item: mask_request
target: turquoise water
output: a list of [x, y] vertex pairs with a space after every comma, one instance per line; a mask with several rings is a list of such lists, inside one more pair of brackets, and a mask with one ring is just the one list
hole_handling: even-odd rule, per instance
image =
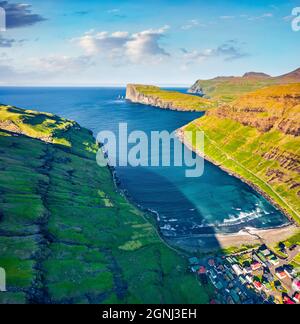
[[[246, 227], [265, 228], [281, 226], [288, 222], [284, 215], [246, 184], [224, 172], [210, 163], [205, 162], [205, 170], [203, 176], [199, 178], [186, 178], [184, 167], [137, 168], [129, 167], [116, 169], [121, 186], [134, 201], [145, 208], [153, 211], [161, 232], [167, 240], [183, 243], [194, 241], [194, 245], [201, 244], [197, 237], [198, 234], [219, 232], [224, 233], [237, 232]], [[75, 120], [83, 126], [92, 130], [96, 136], [99, 131], [104, 130], [117, 131], [119, 122], [128, 122], [129, 130], [142, 130], [149, 134], [153, 130], [160, 131], [164, 130], [173, 131], [203, 114], [196, 113], [168, 111], [132, 103], [122, 100], [117, 100], [119, 95], [125, 95], [125, 89], [117, 88], [0, 88], [0, 103], [50, 112]]]

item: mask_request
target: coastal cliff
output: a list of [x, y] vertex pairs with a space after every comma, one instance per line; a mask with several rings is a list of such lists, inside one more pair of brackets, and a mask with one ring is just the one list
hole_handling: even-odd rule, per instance
[[[205, 152], [198, 152], [204, 155], [206, 159], [214, 163], [230, 173], [235, 175], [254, 187], [279, 207], [291, 218], [300, 224], [300, 120], [300, 83], [295, 83], [284, 85], [272, 86], [244, 95], [230, 104], [225, 104], [216, 109], [207, 112], [205, 116], [194, 121], [181, 129], [180, 136], [184, 138], [184, 131], [203, 131], [205, 135]], [[196, 150], [192, 142], [191, 147]]]
[[143, 85], [137, 85], [131, 84], [127, 86], [126, 95], [126, 99], [136, 103], [153, 106], [164, 109], [183, 111], [205, 111], [215, 106], [214, 102], [206, 99], [174, 91], [168, 91], [160, 89], [159, 87]]

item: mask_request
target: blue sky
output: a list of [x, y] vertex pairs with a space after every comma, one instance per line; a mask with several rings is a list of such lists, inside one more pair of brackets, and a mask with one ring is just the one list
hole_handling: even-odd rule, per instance
[[300, 66], [300, 33], [292, 30], [291, 25], [293, 8], [300, 7], [300, 0], [273, 1], [227, 0], [206, 1], [198, 0], [154, 0], [150, 1], [116, 0], [58, 0], [26, 0], [26, 5], [17, 0], [7, 1], [0, 1], [0, 5], [6, 9], [7, 17], [7, 30], [0, 33], [0, 84], [20, 85], [124, 85], [129, 82], [165, 85], [191, 85], [197, 78], [206, 79], [221, 75], [241, 75], [248, 71], [261, 71], [275, 76], [295, 69]]

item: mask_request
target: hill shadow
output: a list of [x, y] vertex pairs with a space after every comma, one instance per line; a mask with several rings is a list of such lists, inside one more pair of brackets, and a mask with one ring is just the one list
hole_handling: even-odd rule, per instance
[[[197, 208], [168, 178], [153, 171], [149, 168], [135, 168], [127, 167], [125, 168], [117, 168], [116, 170], [119, 188], [124, 191], [128, 198], [141, 209], [148, 212], [155, 221], [158, 230], [162, 238], [170, 245], [190, 253], [199, 252], [205, 252], [222, 249], [216, 236], [215, 228], [206, 226], [206, 221], [203, 215], [199, 212]], [[137, 188], [133, 179], [139, 177], [140, 186]], [[153, 191], [153, 186], [157, 186]]]

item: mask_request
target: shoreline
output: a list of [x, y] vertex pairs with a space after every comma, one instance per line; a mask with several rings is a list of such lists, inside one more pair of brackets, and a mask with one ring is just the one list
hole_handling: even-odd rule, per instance
[[[288, 219], [289, 223], [278, 227], [264, 229], [246, 228], [238, 233], [222, 234], [205, 234], [197, 236], [200, 238], [215, 237], [219, 241], [223, 248], [233, 247], [238, 243], [238, 245], [251, 244], [257, 242], [266, 241], [266, 243], [273, 244], [285, 239], [291, 236], [300, 229], [299, 225], [296, 222], [283, 207], [279, 206], [277, 202], [276, 202], [261, 189], [255, 185], [251, 182], [230, 170], [221, 165], [217, 163], [194, 148], [191, 144], [186, 142], [184, 136], [184, 131], [182, 127], [176, 131], [176, 135], [179, 140], [188, 148], [207, 161], [218, 167], [231, 176], [233, 176], [250, 186], [253, 189], [260, 194], [272, 204], [276, 208], [282, 212], [284, 216]], [[281, 236], [279, 241], [278, 236]]]

